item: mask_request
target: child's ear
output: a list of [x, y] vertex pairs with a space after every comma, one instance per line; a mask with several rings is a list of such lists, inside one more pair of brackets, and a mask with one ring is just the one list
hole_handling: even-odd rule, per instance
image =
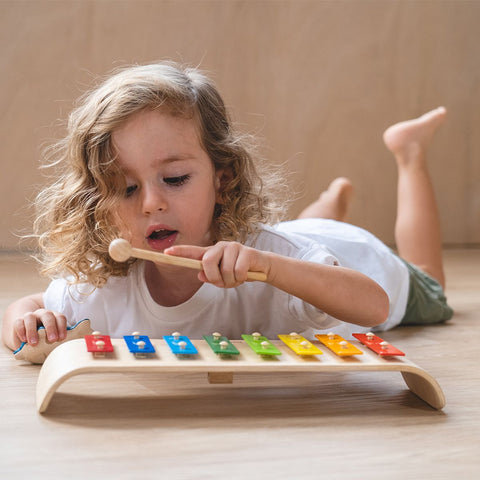
[[224, 169], [218, 169], [215, 174], [216, 198], [216, 203], [221, 204], [225, 204], [225, 198], [224, 193], [227, 185], [233, 178], [233, 172], [229, 167]]

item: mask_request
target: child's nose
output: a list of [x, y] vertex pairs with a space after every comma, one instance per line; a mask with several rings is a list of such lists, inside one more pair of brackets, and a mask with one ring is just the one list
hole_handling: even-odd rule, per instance
[[147, 215], [160, 210], [165, 210], [167, 206], [166, 198], [164, 194], [161, 190], [157, 185], [152, 185], [144, 188], [143, 201], [143, 212]]

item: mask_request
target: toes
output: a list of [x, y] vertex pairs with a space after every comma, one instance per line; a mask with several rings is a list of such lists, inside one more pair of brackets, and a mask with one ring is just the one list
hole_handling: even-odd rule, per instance
[[328, 188], [328, 190], [335, 194], [341, 195], [344, 192], [353, 190], [353, 185], [351, 181], [346, 177], [338, 177], [331, 182]]

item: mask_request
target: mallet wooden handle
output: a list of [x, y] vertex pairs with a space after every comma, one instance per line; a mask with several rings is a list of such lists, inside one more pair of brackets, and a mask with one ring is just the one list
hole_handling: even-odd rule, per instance
[[[161, 263], [185, 267], [198, 270], [203, 270], [202, 262], [198, 260], [164, 254], [160, 252], [151, 251], [132, 247], [128, 241], [123, 239], [116, 239], [110, 243], [109, 250], [109, 254], [115, 261], [122, 262], [127, 260], [131, 257], [152, 261], [156, 263]], [[255, 272], [249, 271], [247, 275], [247, 280], [266, 281], [266, 274], [262, 272]]]

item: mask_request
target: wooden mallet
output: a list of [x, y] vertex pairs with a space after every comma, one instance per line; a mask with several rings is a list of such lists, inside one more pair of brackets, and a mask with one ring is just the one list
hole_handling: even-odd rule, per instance
[[[157, 263], [161, 263], [185, 267], [198, 270], [203, 270], [201, 261], [182, 257], [167, 255], [160, 252], [153, 251], [135, 248], [131, 246], [127, 240], [118, 238], [112, 241], [109, 246], [109, 253], [112, 259], [118, 262], [124, 262], [132, 257], [151, 261]], [[266, 281], [266, 274], [262, 272], [256, 272], [248, 271], [247, 280]]]

